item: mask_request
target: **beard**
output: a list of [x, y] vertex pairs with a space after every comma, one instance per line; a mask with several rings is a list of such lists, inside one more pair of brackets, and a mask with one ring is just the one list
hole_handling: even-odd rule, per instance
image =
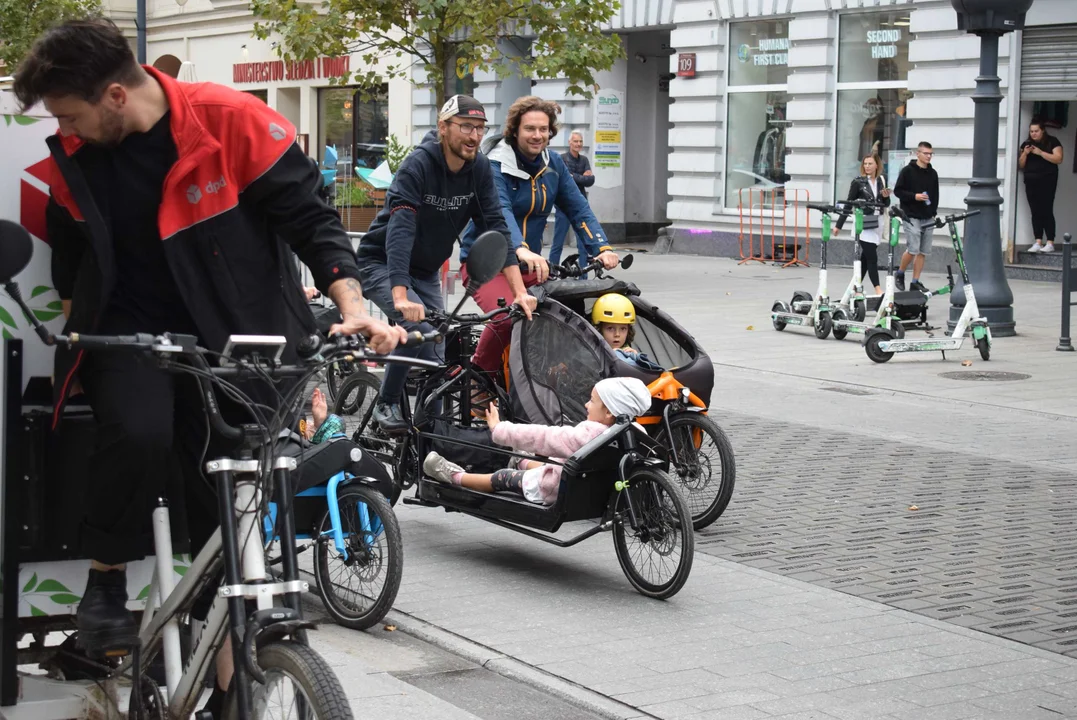
[[457, 157], [465, 161], [470, 161], [475, 159], [478, 151], [478, 143], [469, 138], [461, 137], [449, 137], [447, 144], [449, 151]]
[[119, 145], [123, 138], [124, 124], [122, 115], [120, 113], [103, 109], [100, 116], [99, 130], [98, 137], [84, 138], [82, 139], [89, 143], [109, 147], [114, 147]]

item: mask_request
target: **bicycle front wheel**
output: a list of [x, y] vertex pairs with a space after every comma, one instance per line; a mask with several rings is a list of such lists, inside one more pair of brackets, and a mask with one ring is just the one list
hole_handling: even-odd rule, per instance
[[387, 501], [375, 489], [362, 485], [348, 485], [337, 491], [345, 554], [341, 554], [336, 547], [332, 535], [332, 524], [328, 511], [321, 522], [315, 557], [315, 569], [318, 591], [329, 613], [338, 624], [355, 630], [365, 630], [382, 620], [394, 603], [401, 582], [403, 558], [402, 538], [395, 514]]
[[[684, 498], [665, 473], [647, 468], [641, 468], [632, 473], [625, 488], [617, 494], [615, 510], [619, 516], [613, 527], [613, 536], [616, 553], [623, 571], [634, 588], [643, 595], [658, 599], [669, 599], [681, 589], [689, 576], [694, 557], [694, 535], [691, 525], [691, 516]], [[632, 515], [636, 516], [636, 528], [631, 525]]]
[[[309, 647], [292, 641], [280, 640], [265, 645], [258, 652], [258, 664], [266, 676], [266, 685], [251, 682], [252, 697], [251, 720], [354, 720], [350, 704], [338, 679], [324, 659]], [[240, 718], [235, 692], [229, 691], [222, 716], [226, 720], [248, 720]]]

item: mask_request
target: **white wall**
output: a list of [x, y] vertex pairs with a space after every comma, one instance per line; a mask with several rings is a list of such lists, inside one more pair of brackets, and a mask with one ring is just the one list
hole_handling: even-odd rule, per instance
[[[1068, 232], [1077, 237], [1077, 205], [1072, 200], [1077, 197], [1077, 174], [1073, 170], [1074, 166], [1073, 162], [1077, 148], [1075, 143], [1077, 132], [1077, 102], [1069, 102], [1068, 126], [1061, 129], [1048, 129], [1048, 133], [1054, 136], [1063, 144], [1064, 161], [1059, 167], [1059, 177], [1054, 208], [1057, 231], [1056, 240], [1061, 240], [1064, 233]], [[1016, 193], [1016, 227], [1014, 235], [1014, 243], [1022, 250], [1032, 243], [1031, 215], [1025, 192], [1022, 173], [1017, 172], [1016, 161], [1013, 168], [1017, 176], [1013, 179], [1013, 186]], [[1032, 117], [1033, 102], [1021, 103], [1020, 117], [1022, 130], [1018, 144], [1026, 138], [1028, 125]]]

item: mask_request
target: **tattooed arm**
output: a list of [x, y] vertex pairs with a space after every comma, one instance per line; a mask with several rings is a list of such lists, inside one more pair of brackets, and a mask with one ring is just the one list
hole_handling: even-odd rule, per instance
[[342, 322], [331, 327], [330, 334], [339, 333], [347, 335], [361, 334], [368, 338], [371, 347], [379, 354], [389, 354], [406, 336], [406, 332], [402, 327], [394, 326], [373, 318], [366, 312], [359, 282], [353, 278], [345, 278], [334, 282], [329, 286], [328, 293], [339, 309], [342, 317]]

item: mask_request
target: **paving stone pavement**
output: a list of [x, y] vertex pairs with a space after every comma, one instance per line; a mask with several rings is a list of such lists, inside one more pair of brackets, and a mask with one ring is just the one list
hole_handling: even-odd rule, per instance
[[1077, 656], [1077, 473], [1037, 468], [961, 452], [947, 452], [905, 443], [866, 443], [861, 435], [726, 413], [727, 429], [737, 453], [739, 483], [733, 503], [719, 522], [697, 535], [698, 551], [1060, 653]]

